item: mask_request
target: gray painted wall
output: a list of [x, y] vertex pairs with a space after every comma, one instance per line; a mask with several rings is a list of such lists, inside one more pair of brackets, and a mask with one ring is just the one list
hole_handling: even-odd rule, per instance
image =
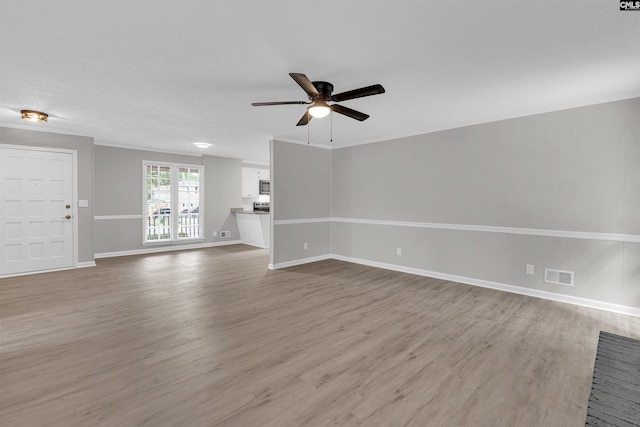
[[[240, 238], [235, 219], [229, 209], [241, 205], [241, 160], [209, 156], [190, 156], [95, 145], [95, 160], [96, 216], [127, 215], [140, 215], [142, 203], [142, 165], [144, 160], [200, 165], [204, 165], [205, 169], [204, 243], [234, 240]], [[131, 219], [99, 219], [95, 220], [96, 240], [95, 254], [113, 253], [142, 249], [142, 238], [141, 221], [138, 217]], [[227, 239], [220, 239], [219, 234], [222, 230], [231, 231], [231, 237]], [[213, 230], [218, 231], [218, 236], [213, 238]]]
[[333, 216], [463, 224], [487, 225], [611, 233], [640, 234], [640, 133], [640, 98], [630, 100], [544, 114], [445, 131], [379, 143], [333, 150]]
[[[275, 224], [272, 228], [272, 239], [271, 264], [281, 263], [302, 258], [309, 258], [328, 254], [330, 250], [330, 226], [328, 222], [318, 223], [284, 224], [278, 226], [277, 221], [296, 219], [329, 218], [331, 211], [331, 150], [277, 141], [271, 141], [271, 186], [272, 220]], [[304, 243], [308, 243], [308, 250], [303, 249]]]
[[[333, 151], [333, 217], [344, 218], [557, 230], [564, 231], [640, 235], [640, 98], [485, 124]], [[332, 254], [569, 295], [640, 308], [640, 243], [457, 230], [333, 222], [332, 227]], [[575, 287], [543, 283], [544, 267], [575, 271]], [[534, 276], [525, 275], [525, 264], [533, 264], [536, 268]], [[398, 247], [402, 248], [402, 256], [395, 255]]]
[[[614, 240], [618, 234], [637, 240], [640, 235], [640, 111], [640, 98], [472, 126], [388, 141], [326, 151], [310, 147], [274, 142], [272, 149], [272, 175], [276, 221], [331, 216], [333, 221], [274, 226], [272, 260], [276, 264], [309, 258], [300, 246], [309, 229], [320, 233], [330, 229], [329, 248], [321, 247], [325, 252], [312, 255], [335, 256], [375, 264], [383, 264], [425, 272], [496, 283], [640, 308], [640, 243]], [[544, 283], [544, 267], [575, 271], [575, 287]], [[498, 227], [501, 233], [454, 229], [458, 226]], [[558, 235], [544, 236], [522, 234], [522, 229], [557, 231]], [[589, 239], [575, 238], [579, 232], [600, 233]], [[525, 264], [535, 264], [535, 275], [525, 275]], [[396, 254], [396, 248], [402, 248], [402, 256]]]
[[[240, 239], [237, 223], [234, 215], [230, 213], [230, 208], [240, 207], [242, 203], [242, 160], [210, 156], [203, 156], [203, 164], [205, 168], [205, 232], [206, 242], [220, 242]], [[220, 239], [219, 231], [231, 231], [231, 237], [227, 239]], [[213, 237], [213, 230], [218, 231], [218, 237]]]
[[[0, 127], [0, 143], [7, 144], [69, 149], [78, 151], [78, 197], [89, 201], [89, 208], [78, 208], [79, 262], [93, 262], [94, 254], [114, 253], [141, 249], [142, 234], [140, 219], [99, 219], [94, 221], [94, 216], [141, 215], [142, 185], [142, 160], [150, 160], [205, 165], [205, 214], [204, 243], [222, 242], [240, 239], [234, 215], [230, 214], [230, 208], [241, 206], [242, 160], [208, 156], [189, 156], [94, 145], [93, 138], [78, 136]], [[231, 231], [230, 239], [220, 239], [219, 234], [223, 230]], [[213, 230], [218, 231], [218, 237], [213, 237]]]
[[94, 258], [94, 231], [93, 227], [94, 207], [94, 199], [93, 162], [94, 150], [93, 138], [87, 137], [53, 133], [0, 127], [0, 143], [5, 144], [19, 145], [76, 150], [78, 167], [78, 198], [89, 201], [89, 208], [78, 208], [78, 262], [92, 262]]

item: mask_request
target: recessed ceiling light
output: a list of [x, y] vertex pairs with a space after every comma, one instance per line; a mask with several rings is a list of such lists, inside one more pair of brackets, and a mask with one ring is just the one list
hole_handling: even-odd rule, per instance
[[48, 118], [48, 114], [42, 112], [31, 110], [21, 110], [21, 116], [23, 120], [26, 120], [34, 122], [47, 122]]
[[204, 149], [208, 148], [212, 146], [212, 144], [204, 142], [195, 142], [193, 143], [196, 147]]

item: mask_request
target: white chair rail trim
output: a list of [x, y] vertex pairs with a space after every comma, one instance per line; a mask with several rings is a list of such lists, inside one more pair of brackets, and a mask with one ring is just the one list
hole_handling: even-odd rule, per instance
[[282, 220], [274, 220], [274, 225], [287, 225], [330, 222], [388, 226], [420, 228], [483, 232], [519, 235], [526, 235], [548, 237], [555, 237], [579, 239], [600, 240], [640, 243], [640, 235], [578, 231], [543, 229], [491, 226], [460, 224], [435, 223], [400, 221], [333, 217], [320, 217], [318, 218], [290, 219]]

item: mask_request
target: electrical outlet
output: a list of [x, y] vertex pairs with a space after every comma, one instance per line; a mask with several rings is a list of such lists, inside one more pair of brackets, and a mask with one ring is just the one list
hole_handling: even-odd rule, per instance
[[397, 256], [401, 256], [402, 254], [402, 250], [401, 248], [397, 248], [396, 251]]
[[230, 231], [221, 231], [220, 233], [220, 237], [223, 238], [229, 238], [231, 236]]
[[526, 274], [529, 275], [533, 275], [534, 273], [534, 265], [528, 264], [526, 266]]
[[303, 248], [304, 250], [308, 250], [308, 243], [305, 242], [303, 246]]

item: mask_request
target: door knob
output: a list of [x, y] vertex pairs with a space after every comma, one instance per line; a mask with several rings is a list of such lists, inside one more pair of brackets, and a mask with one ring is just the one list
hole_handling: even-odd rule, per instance
[[71, 215], [66, 215], [65, 218], [66, 219], [68, 220], [71, 219]]
[[72, 206], [68, 204], [64, 207], [67, 209], [70, 209], [71, 207]]

